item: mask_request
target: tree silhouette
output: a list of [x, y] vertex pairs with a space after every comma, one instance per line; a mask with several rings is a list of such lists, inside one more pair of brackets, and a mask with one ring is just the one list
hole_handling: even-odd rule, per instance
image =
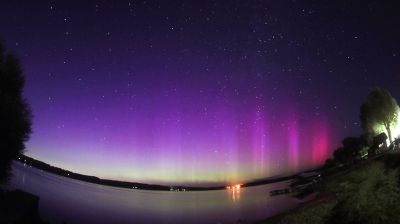
[[383, 125], [387, 132], [389, 140], [392, 141], [391, 127], [397, 122], [399, 107], [396, 101], [387, 90], [381, 88], [377, 88], [370, 92], [366, 100], [362, 105], [360, 109], [360, 118], [365, 135], [369, 136], [370, 139], [377, 134], [374, 129], [376, 125]]
[[7, 53], [3, 45], [0, 42], [0, 183], [4, 183], [9, 177], [12, 160], [16, 158], [25, 148], [24, 142], [28, 140], [31, 132], [31, 111], [29, 106], [23, 96], [23, 90], [25, 81], [19, 61], [14, 55]]
[[357, 159], [361, 158], [361, 157], [360, 153], [364, 146], [364, 141], [362, 136], [360, 137], [346, 137], [346, 138], [342, 140], [342, 147], [339, 148], [335, 150], [333, 154], [334, 160], [335, 161], [344, 164], [350, 165], [356, 162]]

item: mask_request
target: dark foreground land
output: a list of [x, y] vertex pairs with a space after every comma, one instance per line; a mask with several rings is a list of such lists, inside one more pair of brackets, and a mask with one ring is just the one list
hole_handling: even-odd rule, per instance
[[40, 219], [39, 210], [39, 197], [22, 191], [18, 190], [7, 192], [0, 190], [0, 223], [16, 223], [20, 224], [25, 223], [38, 224], [42, 224], [47, 223]]
[[284, 224], [327, 223], [331, 224], [348, 223], [400, 223], [400, 153], [390, 153], [365, 161], [363, 161], [350, 168], [341, 170], [331, 170], [317, 188], [319, 194], [315, 200], [304, 204], [298, 208], [260, 222], [258, 223], [267, 224], [277, 223]]

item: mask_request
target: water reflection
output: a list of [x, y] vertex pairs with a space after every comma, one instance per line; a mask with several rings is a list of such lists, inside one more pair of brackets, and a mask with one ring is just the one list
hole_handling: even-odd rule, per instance
[[232, 189], [232, 197], [233, 201], [237, 201], [240, 200], [240, 188], [236, 189]]
[[242, 188], [240, 184], [238, 184], [234, 185], [225, 187], [227, 188], [228, 195], [229, 193], [231, 196], [232, 201], [234, 201], [235, 202], [240, 200], [240, 196], [241, 188]]
[[13, 176], [9, 183], [8, 189], [21, 189], [40, 197], [39, 208], [41, 217], [50, 223], [148, 223], [235, 223], [239, 220], [248, 222], [260, 220], [296, 206], [297, 201], [289, 196], [269, 197], [269, 191], [286, 187], [288, 183], [284, 182], [254, 187], [231, 186], [225, 190], [196, 192], [152, 191], [125, 189], [92, 184], [50, 174], [16, 162], [13, 166]]

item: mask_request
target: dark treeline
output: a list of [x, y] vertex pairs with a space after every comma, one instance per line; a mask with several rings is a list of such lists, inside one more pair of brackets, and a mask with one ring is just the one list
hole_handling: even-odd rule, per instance
[[[6, 51], [1, 42], [0, 45], [0, 184], [6, 183], [11, 175], [11, 165], [13, 161], [25, 148], [25, 143], [29, 138], [31, 131], [31, 111], [29, 105], [23, 96], [23, 91], [25, 80], [19, 61], [14, 55]], [[45, 223], [40, 219], [39, 212], [39, 197], [18, 190], [7, 192], [0, 188], [0, 223]]]
[[[17, 161], [44, 171], [45, 171], [61, 176], [92, 183], [110, 186], [126, 188], [133, 189], [156, 190], [169, 191], [173, 190], [174, 191], [192, 191], [215, 190], [221, 190], [226, 189], [226, 186], [202, 187], [180, 186], [175, 186], [155, 185], [142, 183], [102, 179], [95, 176], [84, 175], [50, 165], [41, 161], [32, 158], [22, 154], [18, 156]], [[247, 187], [268, 184], [283, 181], [289, 180], [295, 178], [298, 174], [294, 175], [268, 178], [256, 180], [241, 184], [242, 187]]]
[[[348, 166], [365, 159], [371, 158], [378, 154], [388, 151], [398, 150], [400, 146], [400, 141], [399, 136], [392, 136], [392, 127], [397, 124], [399, 109], [397, 102], [386, 89], [376, 88], [370, 92], [365, 101], [360, 108], [360, 119], [363, 132], [361, 136], [357, 137], [346, 137], [342, 142], [342, 146], [337, 149], [333, 152], [333, 158], [328, 159], [325, 164], [326, 169], [337, 165], [342, 166]], [[389, 139], [390, 145], [386, 144]], [[383, 129], [387, 132], [382, 132]]]
[[30, 108], [23, 95], [23, 90], [25, 81], [19, 61], [14, 55], [7, 52], [1, 42], [0, 45], [0, 183], [6, 182], [10, 175], [11, 162], [16, 158], [18, 154], [22, 153], [25, 148], [24, 144], [29, 138], [31, 131], [31, 113]]
[[61, 176], [92, 183], [110, 186], [117, 187], [133, 189], [155, 190], [172, 191], [170, 190], [177, 191], [181, 191], [186, 190], [190, 191], [211, 190], [216, 190], [225, 189], [225, 186], [207, 187], [196, 187], [174, 186], [156, 185], [150, 184], [122, 181], [103, 179], [93, 176], [85, 175], [77, 173], [72, 172], [67, 170], [52, 166], [46, 163], [37, 160], [22, 154], [18, 156], [17, 160], [25, 164], [39, 169], [45, 171]]

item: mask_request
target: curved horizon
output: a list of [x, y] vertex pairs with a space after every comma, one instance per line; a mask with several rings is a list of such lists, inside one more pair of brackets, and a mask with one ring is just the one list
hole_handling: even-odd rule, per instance
[[7, 32], [1, 34], [7, 48], [19, 57], [26, 77], [25, 94], [33, 110], [33, 133], [26, 145], [26, 154], [44, 162], [76, 172], [108, 179], [148, 182], [201, 183], [238, 182], [299, 171], [320, 165], [328, 158], [346, 136], [360, 136], [362, 130], [358, 116], [360, 106], [372, 87], [381, 86], [389, 90], [393, 96], [399, 98], [400, 93], [395, 83], [399, 83], [397, 58], [400, 54], [394, 47], [398, 41], [397, 35], [386, 35], [383, 42], [381, 32], [393, 33], [381, 25], [386, 21], [372, 20], [367, 7], [352, 7], [353, 13], [336, 9], [344, 7], [339, 3], [325, 3], [336, 7], [328, 7], [323, 3], [273, 2], [220, 2], [211, 4], [171, 2], [106, 2], [86, 1], [78, 5], [56, 2], [28, 3], [3, 2], [0, 24]]

